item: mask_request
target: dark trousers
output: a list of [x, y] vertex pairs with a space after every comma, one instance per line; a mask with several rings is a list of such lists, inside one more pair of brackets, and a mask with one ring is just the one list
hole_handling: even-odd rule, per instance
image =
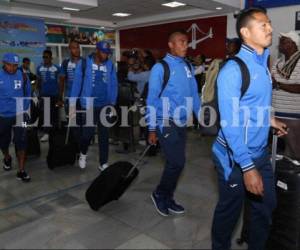
[[[101, 111], [103, 107], [100, 108], [96, 107], [94, 109], [94, 124], [97, 125], [98, 131], [98, 136], [99, 152], [100, 156], [99, 157], [99, 161], [100, 165], [104, 164], [108, 162], [109, 146], [109, 128], [104, 125], [101, 121], [100, 116]], [[83, 125], [82, 130], [82, 134], [80, 142], [80, 152], [83, 154], [87, 154], [88, 148], [93, 137], [95, 133], [95, 126], [92, 127], [84, 126], [86, 118], [86, 114], [82, 113], [81, 117]]]
[[27, 137], [26, 128], [21, 126], [16, 126], [16, 117], [0, 117], [0, 149], [3, 151], [8, 151], [11, 140], [12, 135], [12, 131], [14, 135], [13, 139], [13, 143], [14, 141], [16, 151], [21, 151], [26, 150], [27, 144]]
[[227, 181], [225, 180], [220, 160], [214, 155], [213, 159], [218, 172], [219, 196], [219, 200], [215, 210], [212, 229], [212, 250], [229, 250], [231, 245], [231, 237], [232, 233], [241, 213], [246, 194], [250, 202], [250, 216], [249, 235], [248, 250], [264, 250], [266, 241], [267, 241], [272, 216], [272, 212], [276, 205], [276, 200], [274, 178], [269, 155], [266, 151], [260, 158], [254, 160], [255, 165], [262, 177], [264, 186], [264, 196], [262, 197], [251, 195], [245, 191], [243, 179], [243, 174], [239, 166], [235, 165]]
[[166, 159], [164, 170], [159, 184], [156, 189], [156, 193], [167, 200], [172, 199], [177, 185], [178, 180], [183, 169], [185, 164], [185, 155], [186, 133], [186, 127], [178, 127], [171, 122], [169, 127], [163, 127], [162, 131], [157, 127], [157, 133], [160, 144], [161, 147]]

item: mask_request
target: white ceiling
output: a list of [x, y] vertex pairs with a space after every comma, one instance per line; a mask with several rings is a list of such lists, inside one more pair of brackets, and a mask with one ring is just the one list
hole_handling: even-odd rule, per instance
[[[38, 0], [0, 0], [0, 13], [13, 14], [35, 17], [42, 17], [48, 22], [71, 24], [76, 24], [100, 27], [103, 26], [108, 28], [121, 29], [159, 23], [211, 16], [221, 15], [234, 12], [242, 6], [242, 0], [176, 0], [188, 4], [186, 6], [175, 8], [170, 8], [160, 5], [170, 1], [166, 0]], [[127, 12], [133, 15], [124, 18], [111, 16], [116, 12]], [[78, 8], [82, 11], [77, 12], [63, 11], [61, 7], [69, 7]], [[222, 7], [222, 10], [216, 10], [216, 7]]]

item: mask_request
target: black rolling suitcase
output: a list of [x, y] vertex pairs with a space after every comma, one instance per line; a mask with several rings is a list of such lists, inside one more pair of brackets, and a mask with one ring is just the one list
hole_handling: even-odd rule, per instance
[[34, 127], [29, 127], [26, 132], [27, 134], [27, 142], [26, 155], [30, 157], [32, 156], [35, 157], [39, 157], [41, 153], [40, 142], [38, 136], [38, 129]]
[[131, 164], [130, 162], [122, 161], [117, 162], [111, 165], [99, 174], [99, 175], [92, 183], [87, 190], [85, 195], [88, 203], [91, 208], [96, 211], [101, 207], [110, 202], [114, 200], [118, 200], [136, 178], [139, 173], [139, 164], [142, 159], [145, 155], [150, 147], [149, 145], [138, 160], [135, 165]]
[[49, 135], [49, 148], [47, 158], [47, 164], [49, 169], [53, 169], [56, 167], [67, 165], [73, 165], [75, 164], [78, 148], [77, 144], [71, 134], [69, 137], [69, 133], [70, 127], [66, 127], [68, 128], [54, 129], [52, 130]]
[[283, 156], [283, 159], [276, 161], [275, 176], [276, 180], [276, 184], [277, 206], [273, 214], [272, 223], [267, 246], [268, 250], [300, 250], [300, 166], [298, 162]]

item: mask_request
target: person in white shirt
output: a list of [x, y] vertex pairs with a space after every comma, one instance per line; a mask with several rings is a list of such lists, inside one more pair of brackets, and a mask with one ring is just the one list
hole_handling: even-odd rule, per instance
[[296, 160], [300, 160], [300, 103], [300, 50], [299, 52], [298, 47], [300, 40], [299, 36], [294, 30], [287, 33], [280, 33], [279, 48], [279, 52], [284, 56], [277, 60], [272, 68], [273, 85], [274, 85], [272, 105], [275, 110], [275, 115], [286, 123], [290, 133], [285, 137], [285, 150], [284, 155]]

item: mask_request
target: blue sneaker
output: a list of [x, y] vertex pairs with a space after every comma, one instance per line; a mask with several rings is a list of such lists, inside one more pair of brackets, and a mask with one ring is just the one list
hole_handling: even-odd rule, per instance
[[159, 214], [165, 217], [169, 215], [169, 211], [167, 206], [165, 200], [161, 199], [154, 191], [151, 196], [151, 198], [154, 204], [156, 209]]
[[176, 203], [174, 199], [171, 200], [167, 202], [168, 211], [174, 214], [184, 214], [185, 212], [185, 211], [184, 207]]

